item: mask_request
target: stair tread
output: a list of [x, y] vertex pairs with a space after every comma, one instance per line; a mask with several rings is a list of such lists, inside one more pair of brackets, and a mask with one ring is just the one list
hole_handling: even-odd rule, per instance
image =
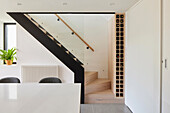
[[99, 78], [97, 79], [92, 82], [88, 84], [87, 83], [87, 87], [89, 85], [94, 85], [103, 83], [110, 82], [111, 82], [109, 79]]
[[112, 89], [110, 89], [106, 90], [97, 92], [90, 93], [85, 95], [99, 94], [109, 95], [108, 94], [114, 95], [114, 93], [110, 90]]
[[89, 76], [98, 72], [93, 71], [86, 71], [85, 74], [85, 76]]

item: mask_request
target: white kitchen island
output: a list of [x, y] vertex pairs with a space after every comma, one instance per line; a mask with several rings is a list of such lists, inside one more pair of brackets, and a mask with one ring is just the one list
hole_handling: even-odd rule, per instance
[[0, 113], [80, 113], [80, 84], [41, 84], [28, 83], [24, 84], [0, 84]]

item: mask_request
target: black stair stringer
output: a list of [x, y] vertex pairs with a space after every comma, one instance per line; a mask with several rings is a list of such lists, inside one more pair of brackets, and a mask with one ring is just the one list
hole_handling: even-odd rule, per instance
[[[73, 59], [70, 55], [65, 52], [65, 50], [58, 45], [57, 46], [56, 42], [51, 39], [42, 31], [33, 23], [23, 14], [25, 13], [12, 13], [8, 12], [9, 15], [15, 20], [26, 30], [36, 39], [47, 49], [62, 62], [71, 70], [74, 72], [74, 82], [77, 83], [81, 83], [81, 102], [83, 105], [84, 101], [84, 69], [81, 64]], [[69, 95], [69, 90], [68, 93]]]

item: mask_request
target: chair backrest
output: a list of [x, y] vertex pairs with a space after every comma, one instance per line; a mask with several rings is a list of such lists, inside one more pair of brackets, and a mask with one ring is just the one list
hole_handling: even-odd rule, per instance
[[39, 83], [62, 83], [62, 82], [59, 78], [53, 77], [49, 77], [47, 78], [43, 78], [42, 81], [41, 79]]
[[0, 83], [21, 83], [19, 79], [15, 77], [6, 77], [8, 78], [4, 78], [0, 79]]

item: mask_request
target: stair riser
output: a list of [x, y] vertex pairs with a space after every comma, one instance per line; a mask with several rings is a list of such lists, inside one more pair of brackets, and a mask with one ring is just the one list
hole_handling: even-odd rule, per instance
[[122, 99], [115, 99], [113, 95], [99, 95], [101, 94], [97, 95], [98, 94], [94, 95], [90, 95], [90, 94], [86, 96], [85, 99], [85, 103], [88, 104], [101, 103], [124, 103], [124, 100]]
[[87, 85], [87, 84], [92, 82], [98, 78], [98, 73], [97, 72], [90, 75], [86, 76], [85, 77], [85, 85]]
[[107, 82], [103, 83], [94, 85], [90, 85], [85, 87], [85, 94], [96, 92], [99, 92], [104, 90], [111, 89], [111, 82]]

